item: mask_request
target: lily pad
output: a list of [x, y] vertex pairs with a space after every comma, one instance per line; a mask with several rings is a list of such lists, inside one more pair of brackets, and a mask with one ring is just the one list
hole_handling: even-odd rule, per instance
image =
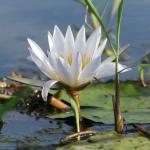
[[[112, 95], [114, 92], [114, 87], [113, 83], [109, 83], [105, 84], [102, 84], [94, 86], [90, 86], [84, 90], [82, 92], [80, 97], [81, 107], [81, 112], [83, 117], [91, 120], [97, 122], [101, 122], [105, 123], [110, 124], [114, 123], [114, 117], [112, 103]], [[122, 114], [125, 119], [127, 123], [150, 123], [150, 94], [149, 89], [141, 87], [136, 83], [122, 83], [120, 88], [121, 94], [121, 106]], [[62, 113], [56, 113], [48, 116], [48, 117], [53, 118], [65, 118], [70, 116], [74, 116], [72, 112], [64, 112]], [[67, 94], [63, 92], [62, 96], [62, 100], [63, 99], [68, 102], [69, 102], [69, 98]]]
[[64, 149], [71, 150], [97, 150], [101, 149], [106, 150], [134, 150], [132, 149], [141, 150], [149, 150], [150, 146], [150, 139], [138, 134], [133, 134], [127, 137], [123, 136], [124, 135], [119, 135], [113, 131], [109, 131], [105, 132], [100, 132], [95, 136], [91, 137], [87, 140], [82, 140], [84, 141], [77, 142], [61, 147], [60, 147], [56, 150], [66, 150]]
[[0, 106], [0, 120], [2, 118], [3, 114], [11, 110], [15, 107], [16, 107], [16, 105], [20, 102], [22, 98], [26, 97], [28, 93], [30, 93], [32, 90], [32, 88], [31, 88], [27, 86], [28, 87], [25, 87], [17, 92], [14, 96], [11, 96], [13, 97], [9, 99], [5, 104], [1, 105]]
[[[24, 84], [33, 86], [38, 87], [42, 87], [46, 81], [42, 80], [34, 79], [35, 78], [31, 79], [32, 78], [19, 77], [7, 76], [8, 79], [11, 80], [22, 83]], [[58, 87], [56, 84], [51, 88], [55, 89], [59, 88]]]
[[[90, 86], [86, 88], [82, 91], [81, 92], [80, 98], [81, 106], [90, 106], [103, 107], [104, 104], [105, 109], [107, 106], [112, 109], [112, 95], [114, 95], [114, 83], [104, 83], [98, 85]], [[138, 101], [140, 103], [142, 103], [143, 102], [138, 100], [150, 99], [150, 89], [141, 87], [138, 83], [134, 82], [130, 82], [124, 83], [126, 82], [122, 83], [121, 82], [120, 88], [120, 92], [121, 98], [130, 100], [130, 103], [132, 99], [134, 99], [133, 103], [135, 100]], [[68, 95], [64, 92], [62, 95], [62, 99], [67, 100], [65, 101], [70, 102], [69, 99]]]
[[42, 87], [45, 81], [35, 79], [31, 79], [22, 77], [19, 77], [7, 76], [8, 79], [18, 82], [23, 83], [29, 85], [40, 87]]

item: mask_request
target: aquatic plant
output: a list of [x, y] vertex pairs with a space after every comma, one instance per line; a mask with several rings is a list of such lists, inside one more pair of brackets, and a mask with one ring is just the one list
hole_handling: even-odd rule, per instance
[[[59, 28], [55, 25], [53, 35], [49, 31], [48, 33], [49, 51], [47, 52], [48, 56], [46, 56], [42, 49], [33, 41], [31, 39], [27, 39], [30, 45], [29, 51], [33, 61], [39, 68], [49, 79], [49, 81], [45, 82], [43, 86], [42, 93], [42, 97], [46, 102], [49, 89], [53, 87], [56, 84], [65, 89], [71, 98], [71, 104], [75, 111], [76, 116], [77, 128], [77, 132], [80, 132], [80, 127], [79, 122], [81, 121], [80, 104], [79, 98], [80, 92], [83, 89], [89, 84], [95, 80], [99, 80], [102, 78], [110, 76], [115, 74], [115, 63], [112, 58], [108, 58], [101, 63], [101, 56], [105, 47], [107, 40], [101, 41], [101, 29], [97, 28], [90, 36], [86, 42], [85, 28], [86, 27], [82, 26], [77, 35], [75, 39], [70, 26], [68, 26], [65, 37], [62, 33]], [[123, 72], [128, 71], [127, 67], [118, 63], [118, 72], [122, 71]]]
[[[116, 39], [114, 31], [115, 29], [116, 23], [112, 21], [115, 17], [118, 11], [118, 10], [121, 0], [113, 0], [111, 1], [107, 0], [95, 1], [97, 0], [92, 0], [92, 4], [93, 2], [95, 9], [96, 7], [97, 12], [99, 12], [98, 14], [100, 17], [110, 38], [113, 44], [114, 42], [115, 44]], [[90, 30], [94, 30], [98, 27], [102, 25], [101, 24], [97, 18], [94, 13], [89, 7], [86, 1], [84, 0], [74, 0], [77, 2], [82, 5], [85, 9], [85, 18], [84, 16], [85, 23]], [[107, 47], [106, 49], [105, 47], [104, 53], [106, 56], [110, 56], [113, 55], [112, 49], [110, 49]]]
[[122, 14], [123, 10], [124, 0], [120, 0], [119, 4], [117, 4], [118, 6], [117, 24], [116, 40], [115, 47], [113, 44], [104, 24], [102, 19], [97, 10], [92, 1], [88, 0], [85, 0], [85, 2], [88, 8], [93, 14], [101, 26], [106, 37], [108, 41], [109, 45], [115, 56], [115, 97], [113, 99], [114, 114], [115, 120], [115, 129], [118, 133], [122, 133], [123, 132], [124, 124], [124, 120], [121, 115], [120, 100], [120, 91], [119, 85], [120, 87], [120, 83], [119, 70], [118, 72], [119, 66], [118, 67], [119, 61], [119, 57], [120, 39], [120, 34], [121, 22]]

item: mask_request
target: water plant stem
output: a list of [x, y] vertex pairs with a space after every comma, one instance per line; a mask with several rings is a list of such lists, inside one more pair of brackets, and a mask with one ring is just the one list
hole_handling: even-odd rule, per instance
[[80, 103], [79, 96], [75, 96], [75, 98], [74, 99], [78, 109], [79, 120], [81, 123], [82, 120], [80, 107]]
[[[76, 114], [77, 112], [76, 117], [77, 115], [79, 119], [76, 119], [77, 131], [77, 133], [80, 133], [80, 128], [81, 116], [80, 105], [79, 96], [77, 95], [73, 97], [74, 100], [76, 104], [77, 108], [77, 110]], [[78, 141], [80, 141], [80, 134], [77, 138]]]
[[135, 130], [139, 131], [145, 135], [149, 137], [150, 137], [150, 132], [149, 132], [143, 128], [136, 124], [133, 124], [133, 126], [135, 129]]
[[119, 61], [119, 56], [120, 40], [120, 32], [121, 22], [122, 14], [123, 10], [124, 0], [121, 0], [118, 11], [117, 26], [116, 41], [116, 52], [115, 67], [116, 68], [115, 71], [115, 122], [116, 120], [115, 125], [115, 130], [119, 133], [123, 133], [124, 125], [124, 119], [122, 119], [120, 105], [120, 82], [119, 71], [118, 67]]
[[119, 77], [120, 79], [119, 75], [118, 70], [119, 57], [117, 55], [115, 63], [116, 67], [116, 71], [115, 82], [115, 106], [114, 104], [115, 108], [115, 129], [118, 133], [122, 133], [123, 131], [123, 127], [124, 129], [123, 125], [124, 126], [123, 120], [121, 116], [120, 101], [120, 81]]
[[88, 7], [89, 11], [93, 12], [92, 13], [95, 17], [101, 26], [103, 30], [104, 34], [106, 37], [108, 41], [110, 47], [113, 51], [115, 56], [116, 54], [115, 48], [114, 48], [108, 33], [102, 20], [102, 19], [98, 13], [98, 12], [91, 0], [85, 0], [85, 2]]
[[89, 10], [95, 17], [101, 26], [103, 30], [104, 34], [106, 37], [108, 41], [110, 47], [113, 51], [115, 56], [115, 88], [115, 97], [113, 103], [114, 103], [113, 107], [114, 105], [115, 124], [115, 129], [118, 133], [122, 133], [123, 132], [124, 124], [124, 118], [123, 120], [121, 116], [120, 101], [120, 87], [119, 71], [118, 66], [119, 62], [119, 58], [120, 38], [121, 20], [122, 16], [124, 1], [125, 0], [121, 0], [119, 6], [118, 11], [117, 24], [116, 41], [116, 47], [114, 47], [112, 42], [106, 29], [102, 19], [93, 3], [91, 0], [85, 0], [86, 5], [87, 5]]
[[150, 87], [150, 85], [145, 82], [144, 75], [144, 68], [150, 68], [150, 64], [139, 64], [138, 67], [139, 76], [141, 84], [143, 87]]
[[78, 133], [76, 133], [69, 135], [66, 137], [60, 140], [60, 145], [64, 145], [76, 140], [78, 136], [80, 136], [84, 139], [90, 137], [88, 136], [92, 136], [96, 134], [96, 131], [88, 130], [87, 131], [83, 131]]
[[[78, 91], [70, 91], [68, 92], [72, 99], [72, 100], [71, 104], [74, 110], [75, 117], [76, 121], [77, 133], [80, 133], [81, 129], [80, 131], [80, 123], [82, 120], [80, 108], [80, 102], [79, 98], [80, 92]], [[80, 134], [77, 138], [78, 141], [80, 141]]]

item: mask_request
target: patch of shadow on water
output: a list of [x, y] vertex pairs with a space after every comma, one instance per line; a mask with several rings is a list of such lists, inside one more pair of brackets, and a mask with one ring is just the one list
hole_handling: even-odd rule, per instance
[[34, 148], [38, 149], [43, 148], [45, 149], [46, 147], [50, 149], [50, 147], [54, 148], [59, 143], [60, 139], [67, 135], [71, 130], [72, 132], [72, 127], [68, 126], [68, 125], [63, 123], [63, 121], [53, 120], [48, 119], [44, 118], [37, 119], [33, 116], [29, 116], [25, 114], [22, 114], [16, 111], [11, 111], [4, 116], [4, 124], [2, 130], [1, 128], [0, 137], [0, 150], [4, 150], [23, 149], [30, 149]]
[[[52, 149], [50, 150], [56, 149], [59, 145], [60, 140], [69, 134], [73, 133], [74, 131], [75, 126], [74, 121], [74, 117], [72, 117], [65, 119], [54, 119], [42, 118], [38, 118], [34, 115], [28, 115], [24, 113], [21, 113], [15, 110], [7, 113], [3, 116], [4, 123], [3, 127], [0, 132], [0, 150], [30, 150], [34, 149], [39, 150], [45, 149], [43, 150]], [[113, 125], [111, 125], [105, 126], [104, 124], [100, 123], [95, 123], [89, 120], [85, 119], [83, 119], [83, 124], [87, 124], [82, 128], [85, 129], [104, 130], [108, 130], [113, 129]]]
[[[59, 145], [60, 140], [69, 134], [73, 133], [75, 128], [74, 123], [74, 118], [70, 117], [66, 119], [55, 119], [41, 118], [37, 119], [34, 115], [31, 115], [23, 114], [14, 110], [6, 114], [5, 115], [3, 119], [4, 119], [4, 124], [2, 130], [1, 128], [0, 137], [0, 150], [48, 150], [52, 150], [56, 149]], [[108, 125], [100, 123], [95, 123], [89, 120], [83, 119], [83, 123], [87, 125], [83, 127], [83, 129], [101, 131], [107, 131], [115, 129], [113, 124]], [[134, 135], [135, 129], [134, 131], [131, 123], [127, 127], [127, 132], [128, 132], [127, 136], [132, 136], [133, 133]], [[145, 124], [141, 126], [148, 129], [150, 129], [150, 124]]]

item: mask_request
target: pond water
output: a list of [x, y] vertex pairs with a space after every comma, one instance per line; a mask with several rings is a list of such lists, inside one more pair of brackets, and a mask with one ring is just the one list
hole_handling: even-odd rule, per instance
[[32, 116], [28, 116], [24, 114], [20, 114], [20, 113], [15, 111], [11, 111], [11, 112], [6, 114], [4, 119], [5, 123], [3, 129], [1, 130], [0, 137], [0, 150], [4, 150], [8, 149], [9, 150], [22, 149], [27, 149], [31, 148], [35, 149], [50, 148], [56, 147], [55, 145], [59, 143], [59, 140], [65, 136], [67, 132], [72, 129], [71, 127], [65, 124], [62, 125], [61, 121], [52, 121], [49, 119], [36, 119], [36, 117]]
[[[61, 139], [68, 135], [68, 133], [72, 133], [73, 132], [75, 127], [73, 127], [73, 120], [70, 118], [68, 122], [64, 122], [64, 120], [54, 120], [50, 119], [42, 118], [37, 119], [34, 115], [29, 116], [25, 114], [20, 113], [16, 111], [11, 111], [4, 116], [4, 124], [2, 129], [0, 132], [0, 150], [21, 150], [38, 149], [36, 150], [55, 149], [59, 146], [59, 143]], [[88, 127], [88, 129], [101, 131], [104, 130], [108, 130], [113, 129], [113, 125], [107, 125], [107, 126], [100, 123], [96, 123], [88, 122], [90, 123], [86, 123], [86, 127]]]
[[[8, 75], [12, 70], [16, 70], [31, 74], [31, 68], [36, 68], [33, 64], [26, 59], [29, 54], [27, 48], [28, 48], [27, 37], [31, 37], [40, 44], [43, 49], [48, 50], [47, 35], [48, 30], [52, 31], [55, 24], [57, 24], [64, 32], [68, 24], [80, 26], [84, 24], [84, 20], [85, 10], [78, 4], [73, 0], [54, 0], [47, 0], [43, 1], [39, 0], [12, 0], [14, 1], [6, 0], [0, 0], [0, 19], [1, 17], [0, 26], [0, 77]], [[125, 2], [124, 17], [122, 22], [121, 41], [122, 45], [130, 42], [131, 46], [127, 51], [131, 61], [132, 60], [135, 61], [149, 51], [150, 45], [150, 20], [148, 19], [150, 14], [149, 8], [150, 8], [150, 0], [126, 0]], [[124, 76], [132, 79], [138, 78], [134, 71], [137, 68], [134, 68], [132, 73], [128, 73], [128, 76]]]
[[[29, 62], [27, 58], [29, 54], [27, 48], [28, 50], [27, 36], [32, 38], [39, 43], [40, 46], [46, 50], [48, 49], [47, 36], [47, 32], [48, 30], [52, 31], [55, 24], [56, 24], [65, 32], [66, 28], [68, 24], [80, 26], [84, 24], [84, 20], [85, 10], [78, 4], [72, 0], [43, 0], [45, 1], [37, 0], [0, 0], [0, 50], [0, 77], [8, 75], [12, 71], [16, 70], [31, 75], [36, 67], [30, 62]], [[50, 119], [41, 118], [37, 120], [35, 116], [29, 116], [15, 111], [11, 111], [4, 116], [4, 120], [5, 124], [0, 132], [0, 150], [31, 149], [55, 149], [60, 139], [61, 138], [73, 131], [73, 127], [67, 124], [62, 121], [53, 121]], [[135, 61], [137, 60], [147, 52], [149, 51], [150, 47], [150, 1], [148, 0], [125, 0], [125, 7], [123, 16], [121, 36], [121, 44], [123, 45], [130, 42], [131, 46], [127, 52], [130, 58], [130, 60]], [[104, 130], [113, 128], [113, 126], [104, 126], [100, 124], [96, 124], [88, 129]], [[124, 77], [127, 79], [137, 79], [136, 68], [133, 68], [133, 72], [128, 73], [128, 75]]]

